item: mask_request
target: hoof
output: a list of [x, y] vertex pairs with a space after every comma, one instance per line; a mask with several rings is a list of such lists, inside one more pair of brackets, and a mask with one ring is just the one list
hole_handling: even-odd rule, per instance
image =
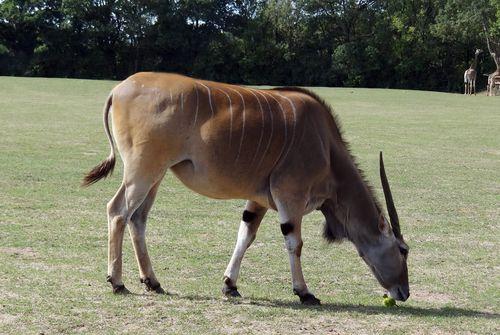
[[241, 297], [241, 295], [237, 290], [237, 288], [231, 288], [224, 286], [222, 290], [222, 292], [226, 297], [230, 297], [237, 298]]
[[299, 296], [300, 300], [303, 305], [321, 305], [321, 304], [320, 300], [316, 298], [313, 294], [308, 293], [302, 296]]
[[155, 290], [154, 288], [154, 292], [158, 294], [167, 294], [165, 290], [160, 286], [158, 286]]
[[222, 289], [222, 293], [227, 297], [236, 297], [234, 298], [241, 297], [241, 296], [237, 289], [236, 285], [233, 284], [232, 280], [228, 277], [224, 277], [224, 285]]
[[131, 292], [122, 284], [118, 285], [113, 283], [111, 276], [108, 275], [106, 278], [106, 281], [110, 283], [111, 283], [114, 295], [115, 294], [128, 294]]
[[130, 292], [123, 284], [121, 285], [113, 285], [113, 293], [116, 294], [125, 295], [130, 293]]
[[142, 279], [141, 277], [140, 281], [145, 284], [146, 288], [147, 291], [154, 292], [158, 294], [166, 294], [166, 293], [158, 282], [154, 283], [148, 278]]

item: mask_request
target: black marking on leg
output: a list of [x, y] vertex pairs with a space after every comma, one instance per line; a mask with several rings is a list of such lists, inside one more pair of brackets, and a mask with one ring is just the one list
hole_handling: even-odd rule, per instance
[[245, 222], [249, 223], [253, 221], [257, 217], [256, 213], [251, 212], [247, 210], [245, 210], [243, 211], [242, 220]]
[[282, 234], [286, 236], [287, 235], [293, 231], [294, 227], [292, 223], [287, 222], [280, 225], [281, 230]]
[[240, 293], [237, 290], [237, 288], [229, 277], [225, 276], [223, 280], [224, 281], [224, 285], [222, 289], [222, 293], [227, 297], [241, 297]]
[[159, 282], [152, 282], [150, 278], [140, 278], [141, 283], [144, 283], [147, 291], [153, 291], [159, 294], [164, 294], [166, 293], [161, 286]]

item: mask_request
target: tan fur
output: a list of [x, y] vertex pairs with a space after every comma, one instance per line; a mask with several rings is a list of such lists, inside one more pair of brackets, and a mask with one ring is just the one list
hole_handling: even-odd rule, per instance
[[[302, 216], [322, 206], [327, 200], [351, 211], [346, 225], [354, 244], [379, 238], [380, 232], [372, 219], [380, 215], [379, 207], [354, 162], [326, 105], [313, 94], [304, 90], [288, 88], [263, 90], [195, 79], [175, 74], [157, 73], [137, 73], [113, 88], [111, 100], [113, 134], [124, 164], [123, 185], [108, 205], [109, 238], [109, 277], [114, 288], [123, 286], [121, 275], [121, 244], [124, 224], [131, 223], [130, 230], [142, 278], [159, 286], [153, 271], [144, 240], [145, 221], [158, 187], [168, 168], [188, 187], [196, 192], [217, 199], [248, 199], [246, 210], [255, 213], [255, 221], [250, 223], [242, 221], [235, 250], [225, 274], [225, 293], [236, 294], [236, 282], [243, 255], [254, 239], [259, 225], [268, 207], [277, 210], [282, 224], [287, 223], [294, 229], [284, 237], [289, 252], [293, 289], [305, 303], [319, 303], [308, 290], [302, 272], [300, 259], [302, 246], [301, 231]], [[95, 181], [107, 174], [107, 169], [101, 169], [98, 176], [88, 179]], [[329, 211], [331, 218], [338, 209], [332, 207]], [[108, 131], [105, 108], [105, 124]]]

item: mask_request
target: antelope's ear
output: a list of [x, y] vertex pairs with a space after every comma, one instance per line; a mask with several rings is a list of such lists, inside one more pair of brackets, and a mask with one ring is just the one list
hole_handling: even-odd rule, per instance
[[391, 228], [389, 224], [382, 214], [379, 215], [378, 223], [378, 227], [381, 233], [382, 233], [387, 236], [390, 236], [391, 232]]

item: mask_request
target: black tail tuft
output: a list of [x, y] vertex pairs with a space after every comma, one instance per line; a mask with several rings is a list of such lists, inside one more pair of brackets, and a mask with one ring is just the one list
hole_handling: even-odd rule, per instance
[[114, 155], [112, 155], [91, 170], [90, 172], [86, 174], [82, 182], [82, 187], [86, 187], [93, 184], [101, 179], [106, 177], [112, 173], [115, 165], [115, 159]]
[[113, 93], [111, 92], [107, 99], [103, 109], [103, 120], [105, 131], [109, 141], [110, 147], [110, 154], [107, 159], [103, 161], [97, 166], [92, 169], [84, 178], [82, 182], [81, 186], [84, 187], [91, 185], [103, 178], [107, 177], [113, 171], [115, 164], [115, 156], [114, 143], [109, 127], [109, 122], [108, 118], [112, 102]]

